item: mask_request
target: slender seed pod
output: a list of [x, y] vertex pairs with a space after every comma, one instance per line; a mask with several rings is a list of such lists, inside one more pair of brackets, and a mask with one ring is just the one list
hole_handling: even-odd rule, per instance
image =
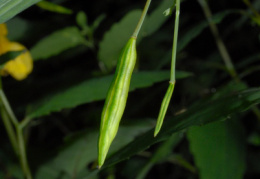
[[136, 61], [136, 37], [131, 37], [124, 48], [119, 59], [114, 77], [111, 85], [109, 89], [101, 117], [101, 123], [99, 139], [98, 148], [98, 169], [102, 166], [104, 162], [110, 146], [118, 130], [119, 124], [123, 114], [126, 104], [130, 84], [130, 80], [133, 72]]
[[175, 80], [174, 82], [170, 82], [169, 85], [169, 86], [162, 102], [159, 114], [156, 125], [154, 135], [154, 137], [156, 137], [160, 130], [163, 123], [164, 118], [168, 108], [172, 95], [175, 85]]

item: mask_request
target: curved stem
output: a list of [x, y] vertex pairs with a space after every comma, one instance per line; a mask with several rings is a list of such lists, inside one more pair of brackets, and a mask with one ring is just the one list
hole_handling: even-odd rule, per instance
[[10, 141], [12, 145], [13, 149], [18, 156], [19, 152], [19, 151], [17, 143], [17, 139], [16, 134], [7, 114], [3, 106], [1, 105], [0, 111], [1, 109], [1, 115], [3, 123], [5, 127]]
[[[241, 81], [237, 73], [230, 56], [226, 47], [221, 37], [220, 37], [218, 29], [216, 25], [211, 21], [212, 15], [211, 11], [206, 1], [204, 0], [198, 0], [199, 3], [202, 8], [207, 19], [208, 20], [211, 31], [214, 37], [218, 48], [224, 62], [226, 67], [229, 72], [230, 76], [237, 82], [239, 82]], [[259, 122], [260, 120], [260, 110], [255, 106], [253, 106], [252, 109], [258, 120]]]
[[[20, 123], [19, 122], [16, 117], [8, 101], [2, 88], [2, 84], [1, 77], [0, 78], [0, 108], [1, 116], [11, 143], [13, 147], [15, 152], [18, 156], [26, 179], [32, 179], [32, 178], [31, 174], [26, 155], [26, 151], [23, 133], [23, 129], [27, 124], [31, 120], [27, 119]], [[16, 133], [15, 134], [14, 128], [16, 129]]]
[[132, 36], [132, 37], [137, 38], [138, 35], [140, 30], [143, 23], [149, 7], [151, 2], [151, 0], [147, 0], [147, 1], [144, 8], [140, 19]]
[[27, 159], [26, 150], [24, 139], [23, 132], [23, 128], [19, 126], [16, 128], [18, 140], [18, 144], [20, 153], [19, 154], [21, 155], [19, 155], [22, 168], [24, 173], [26, 177], [26, 179], [32, 179], [32, 178], [30, 170]]
[[175, 83], [175, 76], [176, 60], [177, 45], [178, 35], [179, 23], [180, 7], [180, 0], [177, 0], [176, 3], [176, 11], [175, 24], [174, 31], [173, 44], [172, 55], [171, 70], [171, 74], [170, 81], [171, 83]]
[[204, 0], [198, 0], [198, 1], [202, 8], [207, 19], [208, 20], [209, 26], [214, 37], [218, 48], [221, 55], [223, 59], [227, 69], [231, 77], [233, 77], [236, 81], [240, 81], [239, 80], [237, 76], [237, 73], [234, 66], [230, 56], [226, 47], [221, 37], [220, 36], [217, 26], [211, 21], [212, 15], [211, 11], [206, 1]]
[[15, 126], [19, 125], [19, 123], [15, 116], [9, 103], [7, 99], [3, 90], [2, 89], [1, 87], [0, 92], [0, 98], [7, 113], [9, 117]]

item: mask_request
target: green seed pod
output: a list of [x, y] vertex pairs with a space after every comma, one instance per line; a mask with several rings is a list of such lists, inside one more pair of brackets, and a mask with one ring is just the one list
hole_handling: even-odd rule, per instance
[[171, 82], [170, 81], [169, 86], [162, 102], [159, 114], [156, 125], [154, 135], [154, 137], [156, 137], [160, 130], [163, 123], [164, 118], [166, 113], [171, 99], [175, 84], [175, 82]]
[[126, 104], [132, 74], [136, 61], [136, 38], [131, 37], [124, 48], [119, 59], [114, 77], [111, 85], [109, 89], [101, 117], [101, 122], [99, 139], [98, 148], [98, 167], [100, 168], [104, 162], [110, 146], [113, 140], [117, 133], [120, 121], [122, 117]]

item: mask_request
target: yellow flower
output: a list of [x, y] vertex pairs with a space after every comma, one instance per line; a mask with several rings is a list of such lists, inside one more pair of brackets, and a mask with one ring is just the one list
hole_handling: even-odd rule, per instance
[[0, 24], [0, 55], [1, 55], [10, 51], [18, 51], [25, 50], [25, 51], [14, 59], [11, 60], [5, 63], [3, 68], [0, 71], [0, 75], [4, 76], [5, 75], [9, 74], [14, 78], [17, 80], [22, 80], [26, 78], [31, 72], [33, 68], [33, 61], [31, 56], [28, 50], [22, 45], [16, 42], [10, 42], [7, 38], [6, 36], [8, 31], [5, 24]]
[[0, 24], [0, 36], [6, 36], [7, 34], [7, 29], [6, 24]]

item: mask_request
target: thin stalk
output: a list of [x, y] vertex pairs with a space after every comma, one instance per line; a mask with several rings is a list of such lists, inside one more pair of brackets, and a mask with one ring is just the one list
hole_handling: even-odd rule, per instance
[[[1, 117], [10, 141], [14, 151], [18, 156], [19, 151], [18, 153], [17, 139], [13, 126], [7, 113], [5, 105], [6, 105], [6, 98], [2, 98], [5, 97], [5, 96], [2, 90], [2, 81], [0, 76], [0, 109]], [[17, 122], [17, 121], [18, 120], [14, 121]]]
[[179, 22], [180, 8], [180, 0], [177, 0], [176, 3], [176, 10], [175, 25], [174, 30], [173, 45], [172, 54], [171, 71], [170, 82], [173, 83], [175, 83], [175, 78], [176, 80], [175, 76], [176, 62], [177, 43], [178, 37]]
[[186, 160], [180, 155], [172, 155], [168, 157], [168, 161], [174, 164], [177, 164], [183, 167], [193, 173], [196, 174], [197, 172], [196, 168], [190, 163]]
[[137, 38], [138, 35], [143, 23], [145, 18], [151, 2], [151, 0], [147, 0], [144, 8], [140, 19], [132, 36], [133, 38]]
[[13, 112], [13, 111], [7, 99], [3, 90], [1, 88], [0, 90], [0, 98], [6, 111], [9, 116], [9, 117], [14, 125], [17, 126], [19, 125], [19, 123]]
[[10, 121], [8, 116], [2, 105], [1, 106], [1, 116], [3, 123], [5, 127], [10, 141], [13, 148], [13, 149], [18, 156], [19, 152], [17, 142], [17, 138], [13, 127], [11, 122]]
[[[26, 120], [21, 123], [19, 123], [19, 122], [15, 116], [13, 111], [6, 97], [2, 88], [2, 82], [0, 77], [0, 105], [1, 109], [0, 110], [2, 118], [3, 121], [12, 145], [16, 154], [18, 154], [19, 159], [26, 179], [32, 179], [32, 178], [29, 166], [27, 161], [25, 144], [24, 139], [23, 132], [23, 128], [27, 125], [29, 121], [27, 120]], [[15, 132], [12, 124], [12, 122], [16, 130], [16, 134]]]
[[154, 133], [154, 137], [156, 137], [160, 131], [166, 114], [174, 89], [175, 85], [175, 77], [176, 59], [177, 45], [178, 33], [179, 25], [180, 7], [180, 0], [176, 0], [176, 12], [175, 23], [173, 40], [172, 57], [171, 70], [169, 86], [165, 95], [162, 102], [158, 118], [157, 117], [157, 121]]
[[20, 160], [20, 162], [24, 173], [26, 177], [26, 179], [32, 179], [31, 173], [30, 170], [27, 159], [26, 150], [24, 139], [23, 132], [23, 128], [22, 128], [18, 126], [16, 129], [17, 133], [19, 149], [20, 155], [19, 154]]
[[233, 63], [226, 47], [221, 37], [220, 36], [217, 26], [212, 22], [211, 17], [212, 19], [212, 14], [210, 9], [206, 1], [204, 0], [198, 0], [198, 1], [202, 8], [207, 19], [209, 23], [209, 26], [214, 37], [218, 48], [221, 55], [223, 59], [225, 64], [228, 71], [231, 76], [232, 77], [237, 81], [239, 81], [237, 75], [237, 73], [234, 67]]
[[19, 125], [21, 128], [25, 128], [31, 120], [32, 119], [27, 117], [25, 118], [21, 121]]
[[249, 0], [243, 0], [243, 1], [251, 10], [254, 14], [255, 16], [259, 18], [260, 16], [260, 15], [255, 8], [254, 8]]
[[[239, 82], [241, 81], [237, 74], [237, 73], [232, 62], [231, 58], [225, 45], [219, 34], [219, 32], [217, 26], [211, 21], [212, 15], [211, 11], [206, 1], [204, 0], [198, 0], [198, 1], [202, 8], [207, 19], [208, 20], [211, 31], [216, 41], [217, 46], [222, 57], [231, 77], [236, 81]], [[258, 120], [259, 122], [260, 120], [260, 113], [259, 109], [255, 106], [253, 106], [252, 109]]]

